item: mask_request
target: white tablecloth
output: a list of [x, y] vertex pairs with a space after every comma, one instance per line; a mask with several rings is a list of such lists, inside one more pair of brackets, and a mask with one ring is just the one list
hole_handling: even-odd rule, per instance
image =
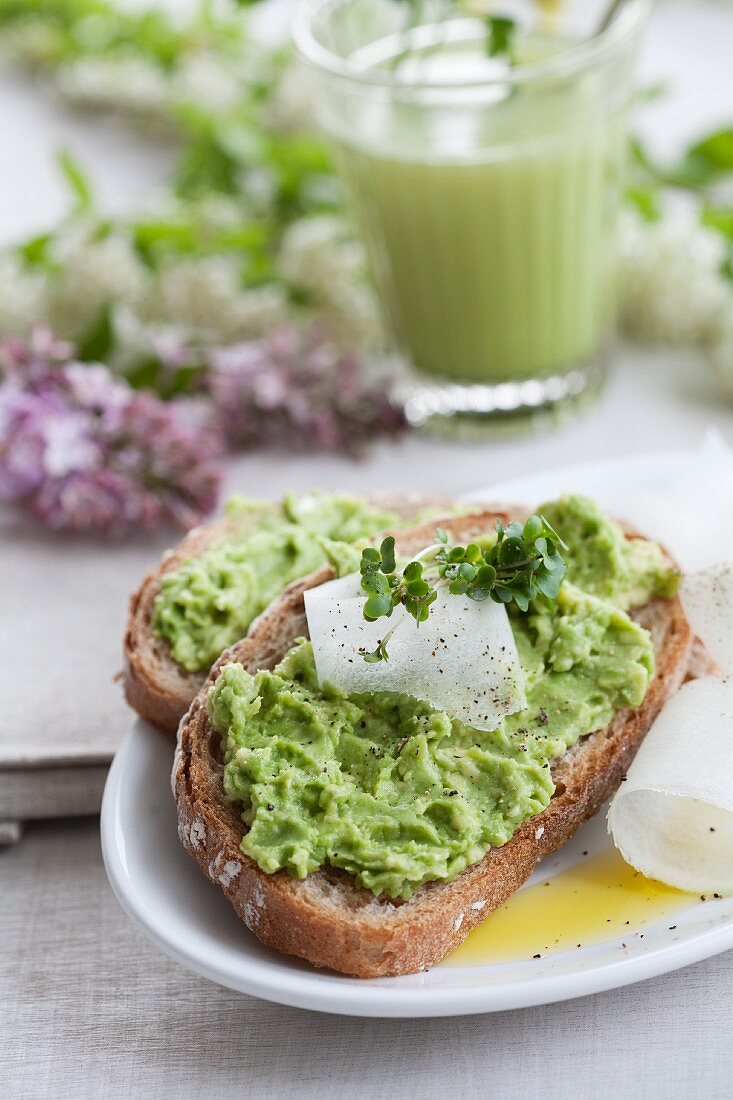
[[[190, 1097], [315, 1098], [378, 1096], [530, 1097], [548, 1092], [581, 1097], [729, 1097], [733, 1092], [733, 952], [642, 985], [569, 1003], [494, 1016], [427, 1021], [356, 1021], [283, 1009], [225, 991], [179, 969], [147, 944], [118, 908], [103, 875], [96, 821], [33, 824], [20, 843], [0, 853], [0, 1028], [4, 1042], [0, 1065], [0, 1097]], [[40, 744], [50, 760], [61, 744], [109, 752], [130, 722], [112, 677], [119, 667], [119, 644], [126, 594], [162, 543], [103, 549], [38, 537], [7, 515], [0, 522], [3, 564], [0, 683], [3, 706], [2, 752], [18, 757]], [[314, 487], [354, 490], [386, 486], [459, 492], [542, 467], [617, 455], [694, 446], [713, 424], [733, 443], [733, 406], [722, 401], [701, 361], [685, 353], [648, 353], [626, 350], [599, 404], [586, 417], [534, 438], [496, 441], [469, 448], [414, 437], [400, 446], [379, 446], [363, 465], [322, 457], [251, 456], [232, 466], [228, 487], [261, 496]], [[10, 80], [1, 86], [0, 121], [6, 154], [0, 181], [0, 235], [38, 228], [59, 211], [61, 200], [49, 163], [51, 149], [64, 141], [94, 159], [102, 198], [116, 208], [136, 200], [165, 169], [168, 154], [123, 136], [123, 130], [55, 115], [29, 90]], [[704, 122], [726, 119], [733, 103], [733, 12], [720, 4], [674, 1], [658, 10], [645, 62], [649, 79], [674, 74], [675, 94], [649, 109], [645, 124], [659, 150], [669, 148]]]
[[133, 928], [112, 897], [102, 867], [95, 822], [32, 826], [23, 841], [0, 857], [0, 926], [2, 930], [0, 1019], [6, 1038], [0, 1063], [0, 1094], [11, 1100], [66, 1100], [210, 1098], [216, 1100], [332, 1100], [358, 1098], [402, 1100], [531, 1100], [542, 1097], [603, 1100], [730, 1100], [732, 1080], [733, 952], [650, 982], [562, 1004], [486, 1016], [410, 1021], [348, 1019], [275, 1006], [221, 989], [167, 961]]

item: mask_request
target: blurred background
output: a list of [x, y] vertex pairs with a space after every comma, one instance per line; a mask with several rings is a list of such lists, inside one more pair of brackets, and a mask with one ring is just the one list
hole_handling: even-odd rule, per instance
[[[196, 419], [200, 447], [188, 440], [191, 478], [183, 478], [169, 451], [160, 470], [168, 500], [140, 499], [134, 476], [116, 488], [96, 484], [82, 455], [88, 444], [68, 427], [54, 441], [61, 474], [46, 485], [37, 470], [4, 471], [1, 495], [54, 528], [118, 534], [169, 523], [186, 525], [208, 512], [217, 498], [215, 453], [298, 448], [303, 454], [364, 453], [371, 444], [406, 431], [403, 409], [388, 396], [389, 365], [383, 322], [328, 144], [316, 131], [307, 83], [288, 46], [294, 1], [249, 3], [168, 1], [155, 7], [103, 0], [0, 0], [0, 55], [3, 59], [0, 122], [5, 141], [0, 206], [0, 335], [26, 338], [40, 323], [74, 346], [59, 355], [103, 363], [116, 377], [169, 401], [170, 432]], [[731, 129], [733, 12], [725, 0], [659, 0], [644, 38], [632, 123], [634, 143], [620, 227], [620, 330], [633, 343], [664, 354], [660, 371], [649, 365], [623, 398], [640, 410], [638, 447], [678, 428], [663, 416], [673, 390], [693, 407], [687, 435], [733, 393], [733, 294], [729, 255], [733, 234], [733, 133]], [[442, 488], [482, 483], [484, 473], [455, 475], [454, 461], [472, 461], [464, 452], [430, 472]], [[14, 458], [5, 447], [1, 465], [29, 464], [28, 446]], [[391, 457], [371, 467], [378, 481], [390, 480]], [[604, 397], [608, 423], [615, 415], [613, 382]], [[543, 454], [561, 444], [558, 434], [543, 432]], [[491, 452], [502, 466], [516, 452], [499, 447]], [[615, 435], [605, 445], [593, 429], [596, 446], [614, 453]], [[142, 473], [155, 456], [135, 454]], [[347, 481], [365, 476], [345, 466]], [[64, 492], [70, 474], [78, 494]], [[96, 465], [115, 466], [109, 452]]]

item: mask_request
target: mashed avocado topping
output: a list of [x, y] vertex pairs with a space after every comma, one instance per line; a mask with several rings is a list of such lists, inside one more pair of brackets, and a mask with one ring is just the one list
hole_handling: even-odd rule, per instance
[[552, 795], [551, 762], [582, 737], [606, 725], [618, 709], [640, 705], [655, 667], [651, 636], [628, 617], [624, 608], [658, 593], [670, 594], [675, 583], [660, 551], [652, 549], [639, 556], [633, 545], [625, 549], [621, 531], [584, 498], [568, 497], [540, 509], [569, 544], [569, 574], [555, 602], [534, 601], [526, 614], [513, 605], [508, 611], [526, 678], [527, 706], [490, 732], [476, 730], [406, 695], [391, 693], [346, 695], [330, 687], [318, 688], [310, 641], [300, 640], [274, 670], [251, 675], [238, 663], [226, 666], [208, 695], [210, 716], [224, 743], [226, 796], [243, 805], [242, 819], [248, 827], [241, 847], [267, 873], [282, 869], [301, 879], [325, 864], [344, 869], [368, 890], [395, 898], [408, 898], [423, 882], [451, 879], [494, 847], [505, 843], [523, 821], [546, 808]]
[[384, 529], [405, 526], [396, 513], [371, 506], [364, 499], [339, 495], [311, 495], [299, 498], [288, 496], [279, 504], [252, 502], [236, 496], [227, 506], [227, 513], [234, 521], [239, 531], [196, 557], [188, 558], [178, 569], [164, 574], [155, 604], [153, 626], [155, 634], [170, 643], [173, 658], [185, 669], [192, 672], [208, 668], [223, 650], [245, 634], [252, 621], [287, 585], [329, 561], [341, 576], [358, 568], [360, 550], [369, 538]]
[[564, 554], [570, 580], [582, 589], [607, 600], [626, 610], [644, 604], [654, 595], [669, 597], [677, 592], [678, 575], [671, 568], [658, 544], [639, 538], [627, 539], [618, 524], [611, 523], [595, 503], [582, 495], [571, 495], [543, 505], [540, 511], [569, 546], [569, 551]]

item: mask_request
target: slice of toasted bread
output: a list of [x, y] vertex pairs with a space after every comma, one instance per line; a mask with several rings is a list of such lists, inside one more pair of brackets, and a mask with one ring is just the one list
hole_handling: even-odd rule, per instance
[[[282, 872], [266, 874], [239, 847], [244, 831], [238, 806], [225, 800], [219, 734], [211, 727], [206, 708], [207, 691], [225, 664], [238, 660], [250, 671], [273, 668], [297, 637], [308, 635], [302, 593], [334, 576], [328, 566], [288, 588], [257, 622], [248, 637], [221, 655], [180, 726], [172, 779], [182, 842], [207, 876], [220, 886], [247, 927], [266, 944], [321, 966], [359, 977], [406, 974], [430, 967], [461, 943], [470, 930], [510, 896], [526, 880], [539, 860], [564, 844], [582, 823], [595, 814], [618, 786], [656, 714], [686, 676], [693, 644], [690, 629], [677, 599], [654, 599], [633, 614], [651, 633], [656, 655], [656, 672], [640, 708], [619, 711], [608, 727], [581, 740], [553, 765], [556, 791], [547, 809], [524, 823], [504, 846], [492, 850], [452, 881], [425, 884], [406, 903], [376, 897], [341, 871], [325, 868], [299, 881]], [[509, 519], [504, 512], [489, 511], [440, 521], [457, 541], [465, 541], [493, 527], [496, 518]], [[398, 542], [399, 552], [405, 556], [423, 548], [434, 532], [435, 522], [407, 532]]]
[[[199, 556], [216, 543], [239, 536], [258, 519], [258, 512], [241, 517], [232, 517], [193, 529], [175, 548], [165, 554], [157, 568], [146, 575], [138, 589], [131, 596], [124, 640], [124, 691], [127, 702], [142, 717], [163, 731], [174, 733], [181, 718], [206, 679], [206, 671], [189, 672], [174, 660], [168, 643], [153, 632], [153, 613], [162, 575], [178, 568], [186, 559]], [[377, 494], [366, 494], [365, 499], [375, 507], [395, 512], [407, 521], [428, 509], [450, 509], [454, 503], [445, 497], [416, 494]]]

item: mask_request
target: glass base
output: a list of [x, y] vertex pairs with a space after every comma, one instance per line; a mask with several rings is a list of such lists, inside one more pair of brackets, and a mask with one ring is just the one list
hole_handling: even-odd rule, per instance
[[588, 364], [563, 374], [514, 382], [491, 384], [461, 384], [431, 380], [414, 372], [407, 378], [402, 378], [396, 387], [396, 397], [403, 404], [408, 422], [414, 427], [455, 438], [479, 438], [488, 434], [526, 431], [580, 409], [593, 400], [600, 390], [607, 371], [607, 356], [604, 352]]

